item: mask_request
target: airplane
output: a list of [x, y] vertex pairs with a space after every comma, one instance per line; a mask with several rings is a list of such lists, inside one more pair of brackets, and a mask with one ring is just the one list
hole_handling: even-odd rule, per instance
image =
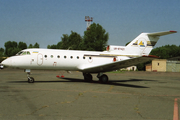
[[103, 73], [127, 67], [152, 60], [158, 58], [157, 56], [149, 55], [149, 54], [159, 39], [160, 36], [166, 35], [174, 33], [177, 33], [177, 31], [164, 31], [166, 32], [146, 33], [142, 33], [133, 40], [126, 46], [115, 46], [111, 45], [107, 46], [107, 50], [102, 52], [96, 51], [88, 51], [72, 50], [50, 49], [36, 49], [34, 48], [30, 49], [26, 49], [19, 52], [14, 56], [8, 58], [4, 60], [1, 64], [5, 66], [11, 67], [13, 68], [24, 69], [27, 74], [28, 82], [30, 83], [34, 83], [34, 78], [30, 76], [30, 73], [32, 69], [46, 70], [58, 70], [75, 71], [79, 71], [83, 73], [84, 79], [84, 80], [88, 81], [92, 81], [93, 79], [91, 74], [95, 74], [96, 73], [98, 78], [101, 83], [107, 83], [109, 79], [107, 75]]

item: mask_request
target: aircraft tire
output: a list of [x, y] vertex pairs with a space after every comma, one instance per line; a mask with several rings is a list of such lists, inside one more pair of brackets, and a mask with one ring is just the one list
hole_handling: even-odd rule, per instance
[[103, 74], [103, 75], [99, 77], [99, 81], [102, 83], [107, 83], [109, 79], [107, 75], [105, 74]]
[[87, 81], [92, 81], [92, 75], [88, 73], [88, 74], [83, 73], [84, 77], [84, 80]]
[[28, 78], [28, 83], [34, 83], [34, 79], [35, 78], [32, 77]]

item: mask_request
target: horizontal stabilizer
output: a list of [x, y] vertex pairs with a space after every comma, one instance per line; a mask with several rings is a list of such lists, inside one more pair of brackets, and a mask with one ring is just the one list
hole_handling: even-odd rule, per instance
[[161, 36], [170, 34], [175, 33], [177, 33], [177, 31], [167, 31], [163, 32], [150, 33], [146, 34], [149, 36]]

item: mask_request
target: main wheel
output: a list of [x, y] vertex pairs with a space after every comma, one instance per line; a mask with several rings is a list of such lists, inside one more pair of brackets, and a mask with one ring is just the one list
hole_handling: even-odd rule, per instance
[[32, 77], [28, 77], [28, 83], [34, 83], [34, 78]]
[[99, 77], [99, 81], [102, 83], [107, 83], [108, 81], [109, 80], [107, 75], [105, 74], [103, 74], [103, 75]]
[[87, 73], [83, 73], [84, 77], [84, 80], [87, 81], [92, 81], [92, 75], [88, 73], [86, 74]]

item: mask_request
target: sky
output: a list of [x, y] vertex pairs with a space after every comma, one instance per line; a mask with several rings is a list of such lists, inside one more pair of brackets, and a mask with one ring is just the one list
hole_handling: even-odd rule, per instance
[[152, 33], [151, 32], [167, 31], [172, 30], [177, 31], [177, 33], [161, 37], [156, 46], [157, 47], [163, 46], [168, 44], [170, 45], [174, 44], [178, 46], [180, 45], [180, 0], [88, 0], [24, 0], [0, 0], [0, 47], [4, 48], [4, 43], [8, 41], [25, 42], [27, 45], [32, 44], [39, 43], [41, 48], [47, 48], [48, 45], [56, 44], [60, 41], [63, 34], [67, 34], [70, 35], [71, 31], [76, 32], [82, 36], [84, 35], [84, 31], [86, 30], [87, 24], [85, 21], [85, 16], [93, 17], [93, 22], [102, 26], [109, 34], [108, 45], [115, 45], [124, 46], [127, 42], [131, 41], [141, 33], [144, 32]]

